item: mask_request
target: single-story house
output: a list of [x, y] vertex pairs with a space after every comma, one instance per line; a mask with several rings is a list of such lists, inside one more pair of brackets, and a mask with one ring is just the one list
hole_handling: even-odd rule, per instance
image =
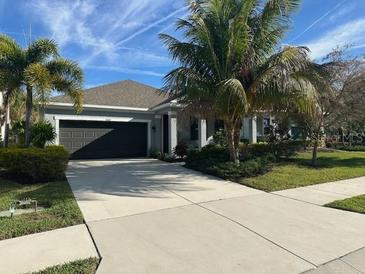
[[[182, 114], [183, 107], [163, 93], [155, 88], [131, 80], [127, 80], [88, 89], [84, 91], [84, 103], [82, 113], [75, 115], [72, 102], [68, 96], [54, 96], [45, 110], [45, 119], [53, 124], [57, 134], [55, 143], [62, 145], [71, 153], [74, 159], [116, 158], [123, 157], [146, 157], [153, 151], [171, 154], [178, 143], [182, 140], [189, 145], [200, 148], [206, 145], [214, 133], [221, 125], [220, 120], [212, 119], [205, 120], [192, 118]], [[263, 117], [255, 117], [253, 118], [245, 118], [243, 124], [242, 137], [248, 139], [254, 144], [257, 140], [257, 136], [264, 135], [264, 127], [270, 123], [270, 119]]]

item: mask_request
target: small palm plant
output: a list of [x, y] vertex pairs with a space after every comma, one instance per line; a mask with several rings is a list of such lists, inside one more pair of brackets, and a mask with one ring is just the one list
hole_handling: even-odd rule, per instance
[[227, 141], [231, 160], [239, 164], [239, 140], [242, 117], [263, 110], [271, 110], [277, 105], [292, 102], [292, 97], [301, 97], [307, 93], [302, 83], [310, 81], [300, 72], [308, 69], [310, 62], [307, 55], [309, 49], [302, 47], [285, 46], [280, 48], [279, 44], [289, 26], [291, 15], [299, 5], [300, 0], [196, 0], [188, 2], [190, 14], [187, 19], [178, 19], [177, 24], [177, 29], [183, 31], [184, 39], [181, 41], [169, 35], [160, 34], [160, 38], [166, 46], [173, 60], [177, 62], [180, 66], [167, 74], [164, 79], [164, 89], [185, 104], [209, 105], [224, 122]]
[[31, 135], [31, 142], [35, 147], [44, 148], [47, 143], [53, 143], [56, 137], [56, 133], [54, 127], [48, 122], [37, 122], [39, 123], [34, 124], [32, 128]]

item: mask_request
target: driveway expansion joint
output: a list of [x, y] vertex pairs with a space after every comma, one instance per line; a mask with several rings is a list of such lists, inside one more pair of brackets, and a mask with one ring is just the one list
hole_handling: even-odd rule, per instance
[[99, 264], [98, 264], [96, 269], [95, 272], [96, 273], [98, 268], [100, 265], [103, 258], [101, 255], [100, 251], [92, 234], [90, 230], [90, 228], [84, 219], [84, 224], [92, 241], [93, 244], [98, 255], [99, 260]]

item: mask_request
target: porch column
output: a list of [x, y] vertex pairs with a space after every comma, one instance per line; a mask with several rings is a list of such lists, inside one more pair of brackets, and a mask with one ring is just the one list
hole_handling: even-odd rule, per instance
[[257, 143], [257, 118], [258, 117], [254, 116], [253, 117], [249, 119], [249, 126], [250, 124], [249, 131], [249, 143], [253, 144]]
[[176, 146], [177, 146], [177, 116], [176, 112], [168, 112], [168, 116], [169, 140], [169, 154], [172, 155]]
[[243, 134], [241, 136], [245, 139], [249, 140], [250, 138], [250, 118], [245, 117], [243, 120], [242, 127]]
[[198, 127], [199, 141], [198, 146], [199, 144], [199, 149], [201, 149], [205, 146], [207, 145], [207, 120], [201, 119], [199, 119], [198, 122]]

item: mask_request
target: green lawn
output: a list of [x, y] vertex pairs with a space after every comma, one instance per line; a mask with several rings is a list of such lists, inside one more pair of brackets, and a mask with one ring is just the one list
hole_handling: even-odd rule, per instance
[[98, 265], [99, 261], [99, 259], [95, 258], [91, 258], [84, 260], [80, 260], [69, 263], [48, 268], [44, 270], [37, 272], [31, 274], [94, 274]]
[[350, 198], [342, 200], [335, 201], [331, 203], [325, 205], [325, 206], [340, 209], [355, 212], [365, 214], [365, 195], [359, 195], [361, 196], [357, 196]]
[[293, 159], [283, 161], [274, 165], [271, 171], [263, 175], [255, 177], [243, 179], [239, 181], [242, 184], [269, 192], [322, 183], [361, 176], [365, 176], [365, 152], [339, 152], [319, 152], [318, 167], [314, 168], [309, 165], [311, 157], [311, 153], [309, 152], [300, 153]]
[[48, 207], [44, 211], [15, 216], [11, 218], [4, 217], [0, 218], [0, 240], [16, 237], [20, 236], [69, 226], [79, 224], [83, 222], [83, 217], [77, 204], [67, 181], [54, 182], [42, 184], [33, 184], [25, 185], [0, 178], [0, 211], [9, 209], [10, 205], [14, 200], [28, 198], [36, 199], [40, 206]]

